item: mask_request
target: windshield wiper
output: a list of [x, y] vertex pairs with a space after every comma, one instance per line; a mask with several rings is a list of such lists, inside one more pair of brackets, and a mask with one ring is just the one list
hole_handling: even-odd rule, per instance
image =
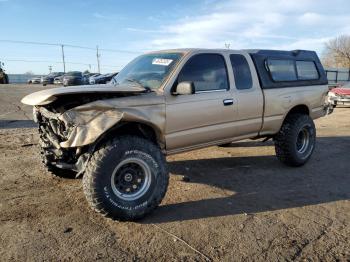
[[129, 82], [135, 83], [139, 86], [143, 88], [148, 92], [151, 92], [152, 91], [151, 88], [143, 85], [138, 81], [134, 79], [132, 79], [126, 78], [125, 80]]

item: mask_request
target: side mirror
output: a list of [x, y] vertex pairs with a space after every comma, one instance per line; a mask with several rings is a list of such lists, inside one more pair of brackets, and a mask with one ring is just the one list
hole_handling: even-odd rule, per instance
[[176, 88], [173, 93], [173, 95], [187, 95], [194, 94], [195, 92], [195, 90], [194, 86], [192, 82], [180, 82], [176, 87]]

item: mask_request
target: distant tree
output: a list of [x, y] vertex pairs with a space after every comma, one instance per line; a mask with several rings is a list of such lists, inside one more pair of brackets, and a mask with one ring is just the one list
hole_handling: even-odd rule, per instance
[[323, 64], [328, 67], [339, 67], [350, 68], [350, 35], [342, 35], [332, 39], [325, 43], [325, 48], [322, 59]]
[[25, 71], [25, 75], [33, 75], [35, 74], [31, 71], [27, 71], [26, 73]]
[[85, 74], [89, 74], [90, 73], [89, 70], [86, 70], [82, 73]]

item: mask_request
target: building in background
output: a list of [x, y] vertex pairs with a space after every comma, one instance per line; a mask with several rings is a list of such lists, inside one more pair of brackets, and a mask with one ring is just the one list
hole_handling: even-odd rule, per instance
[[8, 74], [9, 82], [10, 83], [27, 83], [29, 79], [31, 79], [37, 77], [41, 77], [41, 75], [27, 74]]

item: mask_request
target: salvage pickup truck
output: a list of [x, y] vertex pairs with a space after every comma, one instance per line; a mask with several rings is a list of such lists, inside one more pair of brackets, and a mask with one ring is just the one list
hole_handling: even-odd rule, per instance
[[327, 80], [324, 70], [315, 52], [302, 50], [286, 51], [258, 50], [239, 50], [177, 49], [153, 52], [139, 56], [131, 62], [107, 85], [100, 85], [56, 88], [37, 92], [23, 98], [22, 103], [34, 106], [34, 120], [38, 123], [43, 160], [47, 168], [56, 175], [83, 175], [83, 189], [89, 203], [95, 210], [108, 217], [121, 220], [132, 220], [141, 218], [158, 206], [166, 193], [169, 178], [165, 159], [166, 155], [222, 144], [244, 139], [270, 138], [274, 140], [277, 158], [283, 163], [290, 166], [301, 166], [309, 160], [315, 148], [316, 131], [313, 119], [324, 116], [328, 109], [326, 96], [328, 91]]

